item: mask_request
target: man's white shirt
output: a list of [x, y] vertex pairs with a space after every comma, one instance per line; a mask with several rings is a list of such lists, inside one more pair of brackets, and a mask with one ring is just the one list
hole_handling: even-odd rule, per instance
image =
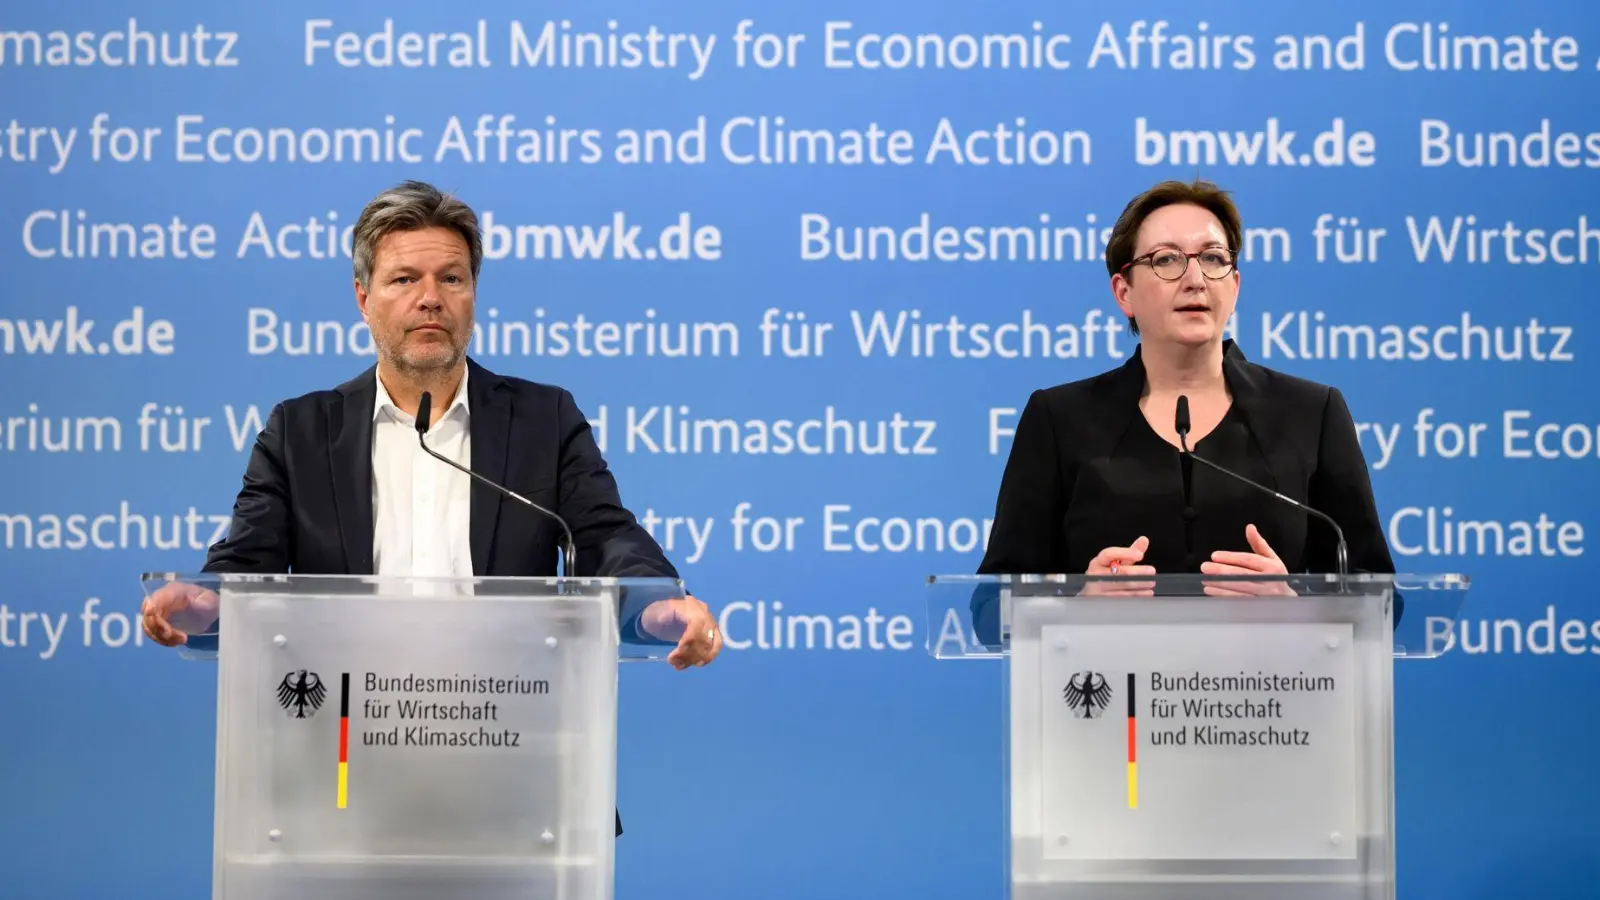
[[[378, 376], [374, 415], [372, 452], [373, 548], [374, 573], [380, 576], [469, 577], [473, 575], [470, 542], [470, 476], [427, 454], [419, 444], [415, 418], [398, 409]], [[426, 438], [429, 449], [470, 469], [471, 449], [467, 378], [465, 373], [452, 403], [442, 414], [435, 408]]]

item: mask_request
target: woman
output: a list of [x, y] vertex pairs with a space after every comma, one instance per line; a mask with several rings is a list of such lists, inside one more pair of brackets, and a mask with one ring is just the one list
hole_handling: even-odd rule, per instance
[[1339, 390], [1250, 363], [1224, 332], [1237, 300], [1240, 275], [1234, 259], [1241, 242], [1241, 220], [1227, 194], [1209, 183], [1165, 182], [1129, 202], [1113, 229], [1106, 253], [1112, 291], [1140, 344], [1125, 365], [1097, 376], [1033, 392], [1020, 416], [999, 492], [991, 537], [979, 573], [1201, 574], [1337, 572], [1336, 536], [1326, 523], [1239, 480], [1183, 457], [1174, 421], [1179, 397], [1185, 395], [1191, 424], [1186, 443], [1193, 453], [1327, 514], [1339, 523], [1347, 539], [1349, 571], [1394, 572], [1351, 414]]

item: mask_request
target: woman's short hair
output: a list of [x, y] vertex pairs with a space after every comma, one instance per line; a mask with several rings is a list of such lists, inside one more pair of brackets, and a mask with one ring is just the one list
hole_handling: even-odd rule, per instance
[[[1217, 217], [1225, 234], [1229, 250], [1236, 255], [1240, 252], [1242, 243], [1242, 225], [1240, 216], [1228, 193], [1211, 182], [1197, 179], [1191, 182], [1173, 180], [1163, 181], [1133, 198], [1125, 207], [1113, 227], [1106, 248], [1105, 256], [1108, 275], [1116, 275], [1135, 257], [1138, 234], [1144, 220], [1159, 208], [1174, 204], [1192, 204], [1207, 210]], [[1134, 333], [1138, 333], [1137, 323], [1130, 318], [1130, 327]]]
[[1228, 193], [1210, 182], [1198, 180], [1193, 182], [1171, 180], [1160, 183], [1133, 198], [1126, 206], [1113, 227], [1106, 248], [1106, 263], [1109, 275], [1115, 275], [1135, 257], [1138, 232], [1146, 218], [1160, 208], [1175, 204], [1193, 204], [1205, 209], [1217, 217], [1223, 228], [1230, 250], [1237, 254], [1242, 245], [1242, 226], [1240, 216]]

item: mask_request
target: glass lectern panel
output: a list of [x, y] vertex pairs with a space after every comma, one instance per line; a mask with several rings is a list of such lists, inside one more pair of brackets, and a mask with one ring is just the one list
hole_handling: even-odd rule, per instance
[[214, 897], [229, 900], [404, 900], [520, 898], [610, 900], [617, 815], [615, 795], [617, 664], [630, 648], [642, 659], [664, 658], [676, 642], [634, 634], [624, 606], [683, 596], [674, 580], [540, 579], [425, 579], [323, 576], [151, 575], [144, 579], [149, 596], [185, 592], [171, 621], [219, 667]]
[[1462, 576], [956, 576], [934, 577], [928, 584], [927, 652], [941, 660], [989, 660], [1004, 667], [1001, 705], [1005, 751], [1005, 897], [1057, 900], [1385, 900], [1394, 896], [1393, 667], [1396, 659], [1437, 655], [1424, 638], [1435, 630], [1447, 635], [1467, 590]]

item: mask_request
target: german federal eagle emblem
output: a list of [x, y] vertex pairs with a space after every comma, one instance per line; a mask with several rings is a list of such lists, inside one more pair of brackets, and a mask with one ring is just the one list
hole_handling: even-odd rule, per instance
[[1089, 671], [1073, 674], [1062, 694], [1067, 705], [1074, 710], [1082, 709], [1082, 718], [1090, 719], [1099, 717], [1110, 703], [1112, 696], [1112, 690], [1104, 674]]
[[318, 675], [303, 669], [289, 672], [280, 683], [277, 692], [279, 702], [292, 717], [301, 719], [310, 718], [322, 704], [326, 697], [326, 689]]

